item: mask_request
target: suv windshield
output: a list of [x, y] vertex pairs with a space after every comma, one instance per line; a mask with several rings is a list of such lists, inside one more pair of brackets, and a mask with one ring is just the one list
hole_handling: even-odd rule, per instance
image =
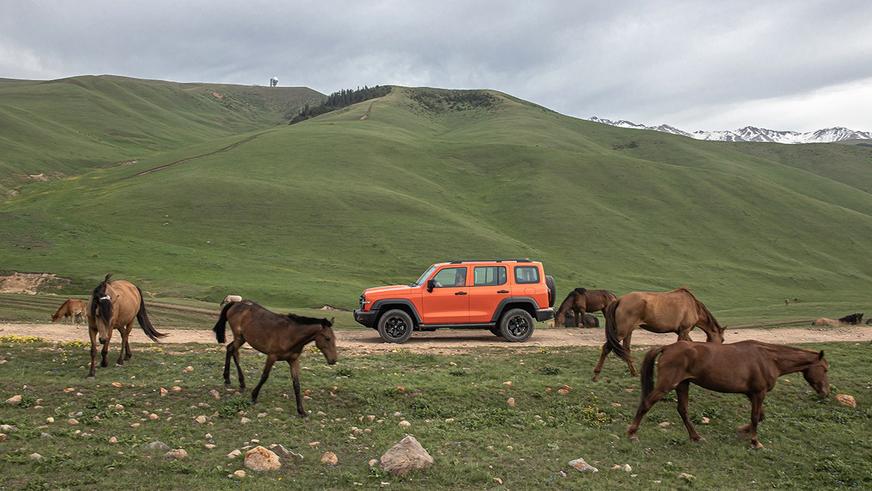
[[421, 286], [426, 279], [433, 272], [436, 267], [437, 266], [433, 265], [427, 269], [414, 283], [410, 284], [410, 286]]

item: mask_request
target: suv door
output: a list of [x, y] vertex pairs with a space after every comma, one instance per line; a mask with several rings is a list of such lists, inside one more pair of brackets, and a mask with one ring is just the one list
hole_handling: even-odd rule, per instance
[[442, 268], [429, 278], [435, 282], [434, 288], [428, 292], [426, 288], [423, 293], [423, 312], [421, 313], [423, 324], [464, 324], [469, 322], [469, 289], [467, 285], [467, 276], [468, 266], [451, 266]]
[[503, 299], [510, 296], [511, 290], [507, 280], [507, 270], [505, 266], [473, 266], [472, 286], [470, 292], [469, 323], [486, 323], [491, 322], [496, 308]]

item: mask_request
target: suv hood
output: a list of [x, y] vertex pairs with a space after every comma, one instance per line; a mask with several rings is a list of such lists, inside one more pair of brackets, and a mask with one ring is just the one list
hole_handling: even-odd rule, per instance
[[421, 288], [417, 286], [401, 285], [388, 285], [390, 286], [385, 286], [370, 288], [364, 290], [364, 294], [368, 296], [373, 295], [377, 295], [381, 293], [384, 293], [400, 291], [408, 291]]

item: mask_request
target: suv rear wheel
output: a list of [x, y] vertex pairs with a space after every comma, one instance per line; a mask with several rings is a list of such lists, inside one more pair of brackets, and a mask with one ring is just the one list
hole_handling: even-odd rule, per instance
[[383, 340], [390, 343], [404, 343], [410, 338], [413, 332], [414, 324], [409, 314], [402, 310], [396, 309], [388, 311], [380, 317], [377, 327], [378, 333]]
[[499, 327], [502, 337], [511, 342], [520, 342], [525, 341], [532, 335], [534, 328], [534, 321], [531, 315], [525, 310], [519, 308], [510, 310], [504, 314], [500, 320]]

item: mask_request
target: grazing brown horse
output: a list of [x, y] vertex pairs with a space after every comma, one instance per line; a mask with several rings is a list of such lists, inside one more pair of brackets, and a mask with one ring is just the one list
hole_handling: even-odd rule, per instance
[[574, 313], [577, 327], [583, 327], [582, 319], [585, 313], [600, 311], [604, 313], [605, 309], [608, 305], [616, 300], [616, 296], [613, 292], [606, 290], [588, 290], [584, 288], [577, 288], [569, 293], [565, 299], [560, 305], [555, 316], [555, 326], [564, 326], [566, 314], [570, 311]]
[[231, 302], [222, 309], [219, 319], [213, 329], [220, 344], [226, 342], [225, 330], [228, 321], [235, 339], [227, 345], [224, 372], [224, 383], [230, 385], [230, 358], [234, 360], [237, 370], [240, 388], [245, 388], [244, 376], [239, 363], [239, 348], [247, 342], [255, 349], [268, 356], [259, 382], [252, 392], [252, 403], [256, 402], [261, 388], [268, 378], [274, 362], [282, 360], [288, 362], [292, 375], [297, 411], [300, 417], [306, 417], [300, 390], [300, 367], [299, 358], [305, 345], [313, 341], [326, 358], [328, 364], [332, 365], [336, 363], [338, 355], [332, 326], [333, 320], [305, 317], [292, 314], [280, 315], [272, 312], [253, 302], [247, 300], [242, 302]]
[[[718, 392], [746, 394], [752, 405], [750, 424], [739, 427], [741, 432], [750, 434], [752, 448], [763, 448], [757, 437], [757, 425], [764, 419], [763, 402], [767, 393], [773, 389], [779, 376], [800, 371], [808, 383], [820, 396], [825, 397], [829, 394], [828, 365], [823, 351], [818, 352], [755, 341], [745, 341], [729, 344], [699, 343], [680, 341], [674, 344], [649, 350], [645, 357], [641, 372], [642, 397], [636, 415], [627, 432], [630, 439], [634, 441], [642, 419], [655, 403], [671, 390], [676, 389], [679, 413], [692, 441], [697, 441], [701, 438], [688, 417], [687, 408], [690, 383]], [[658, 368], [656, 386], [654, 380], [655, 362]]]
[[632, 376], [636, 375], [630, 351], [632, 331], [640, 327], [651, 332], [660, 333], [676, 332], [681, 340], [690, 340], [689, 333], [694, 327], [700, 327], [705, 333], [709, 342], [723, 343], [723, 329], [705, 305], [701, 302], [686, 288], [680, 288], [669, 292], [634, 292], [624, 295], [607, 307], [604, 313], [606, 320], [606, 342], [603, 346], [600, 358], [594, 370], [593, 382], [597, 380], [609, 351], [613, 351], [627, 363]]
[[83, 322], [86, 316], [87, 309], [87, 305], [85, 301], [76, 299], [69, 299], [65, 301], [51, 317], [51, 321], [55, 322], [62, 317], [65, 319], [69, 319], [76, 324]]
[[97, 348], [97, 339], [102, 345], [102, 354], [101, 367], [108, 366], [107, 357], [109, 344], [113, 330], [118, 330], [122, 336], [121, 351], [117, 361], [117, 365], [123, 365], [125, 359], [130, 359], [132, 355], [129, 344], [129, 337], [135, 319], [148, 337], [154, 341], [167, 335], [157, 331], [151, 323], [146, 310], [141, 291], [138, 287], [127, 281], [123, 280], [109, 281], [112, 274], [107, 274], [102, 282], [94, 289], [89, 303], [88, 314], [89, 333], [91, 344], [91, 359], [89, 377], [94, 377]]

